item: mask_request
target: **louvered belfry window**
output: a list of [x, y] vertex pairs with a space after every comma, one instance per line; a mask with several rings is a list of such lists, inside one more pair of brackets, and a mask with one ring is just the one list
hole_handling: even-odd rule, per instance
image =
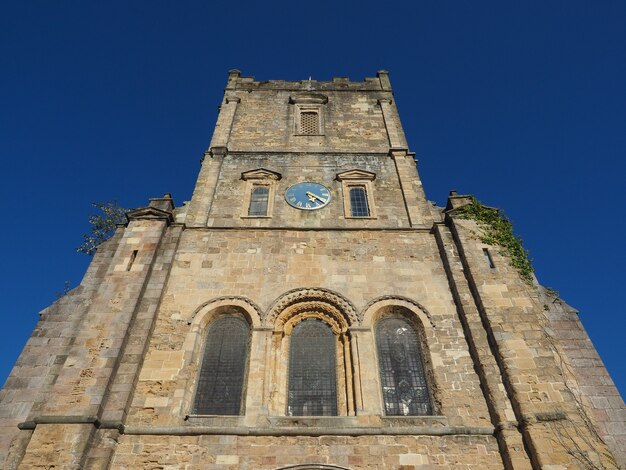
[[268, 212], [269, 190], [269, 186], [254, 185], [251, 193], [250, 204], [248, 214], [250, 216], [266, 216]]
[[302, 111], [300, 115], [300, 133], [307, 135], [315, 135], [320, 134], [319, 123], [319, 116], [318, 112], [314, 111]]
[[249, 333], [249, 325], [245, 319], [237, 315], [225, 315], [220, 317], [211, 324], [207, 333], [201, 367], [199, 375], [193, 413], [201, 415], [240, 415], [242, 408], [242, 396], [248, 353]]
[[288, 401], [288, 414], [292, 416], [337, 416], [336, 363], [336, 337], [328, 325], [318, 319], [307, 319], [296, 325], [291, 333], [289, 368]]
[[382, 320], [377, 324], [376, 333], [382, 391], [386, 415], [404, 416], [413, 415], [432, 415], [432, 408], [425, 376], [417, 334], [412, 325], [405, 318], [390, 317]]

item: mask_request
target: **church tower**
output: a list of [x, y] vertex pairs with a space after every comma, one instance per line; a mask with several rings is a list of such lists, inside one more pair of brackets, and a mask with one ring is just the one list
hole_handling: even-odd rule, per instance
[[127, 213], [128, 222], [100, 246], [80, 286], [41, 312], [40, 320], [0, 394], [0, 466], [9, 469], [412, 469], [416, 468], [525, 469], [617, 468], [626, 464], [626, 408], [573, 309], [538, 285], [510, 252], [492, 243], [483, 213], [497, 218], [497, 211], [452, 191], [445, 209], [426, 200], [414, 155], [407, 146], [387, 71], [358, 83], [340, 77], [327, 81], [257, 81], [232, 70], [229, 74], [213, 137], [203, 158], [192, 200], [177, 207], [169, 193]]

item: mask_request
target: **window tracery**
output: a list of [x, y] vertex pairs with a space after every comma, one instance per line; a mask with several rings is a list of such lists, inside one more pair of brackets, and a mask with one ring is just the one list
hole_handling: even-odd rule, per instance
[[432, 415], [432, 406], [416, 331], [409, 321], [401, 317], [387, 317], [380, 320], [376, 326], [376, 337], [382, 393], [384, 405], [384, 411], [386, 415], [399, 416]]

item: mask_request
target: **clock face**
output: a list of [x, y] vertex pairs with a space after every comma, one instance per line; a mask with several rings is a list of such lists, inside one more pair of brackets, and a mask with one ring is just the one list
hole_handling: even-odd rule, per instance
[[303, 182], [290, 186], [285, 193], [285, 200], [292, 206], [298, 209], [307, 210], [312, 210], [319, 209], [326, 206], [330, 202], [331, 196], [329, 189], [320, 184], [312, 182]]

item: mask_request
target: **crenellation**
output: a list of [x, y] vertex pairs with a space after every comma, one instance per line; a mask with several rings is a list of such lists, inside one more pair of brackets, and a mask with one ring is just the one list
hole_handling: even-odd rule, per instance
[[334, 77], [329, 81], [321, 81], [312, 79], [307, 79], [294, 81], [280, 80], [274, 80], [258, 81], [253, 77], [241, 77], [238, 72], [231, 72], [229, 75], [229, 80], [226, 90], [246, 90], [244, 91], [259, 90], [304, 91], [320, 90], [331, 91], [354, 91], [363, 92], [384, 90], [385, 91], [391, 91], [391, 87], [386, 72], [379, 72], [379, 77], [367, 77], [362, 81], [353, 82], [347, 77]]

